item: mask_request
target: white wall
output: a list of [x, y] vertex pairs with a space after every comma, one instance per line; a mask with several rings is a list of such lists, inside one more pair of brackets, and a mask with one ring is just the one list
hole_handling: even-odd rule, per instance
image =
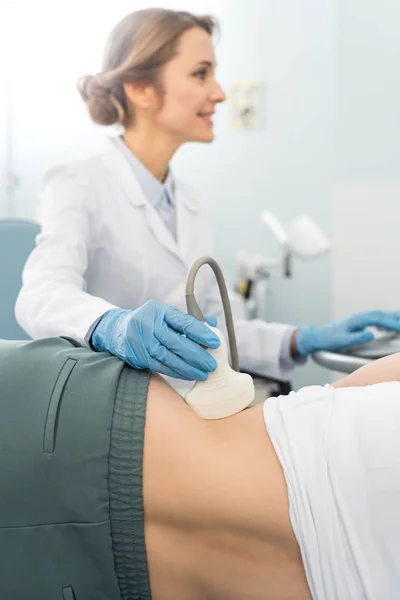
[[[255, 79], [265, 83], [267, 91], [266, 126], [262, 131], [249, 132], [235, 130], [230, 127], [228, 104], [218, 108], [215, 143], [210, 146], [192, 145], [181, 149], [173, 162], [179, 175], [197, 187], [205, 203], [212, 212], [217, 242], [217, 255], [230, 281], [234, 278], [236, 252], [241, 249], [270, 254], [275, 252], [275, 246], [258, 220], [260, 211], [270, 207], [283, 221], [308, 212], [330, 235], [330, 205], [333, 170], [333, 0], [249, 0], [245, 3], [231, 0], [185, 0], [185, 2], [163, 2], [164, 6], [215, 14], [221, 21], [222, 36], [217, 48], [218, 69], [221, 82], [228, 90], [231, 83]], [[105, 3], [83, 0], [80, 4], [51, 2], [47, 0], [14, 0], [20, 19], [13, 35], [7, 36], [13, 58], [8, 64], [13, 72], [15, 163], [21, 183], [15, 194], [15, 213], [20, 216], [34, 215], [36, 189], [41, 175], [54, 162], [74, 158], [100, 142], [102, 133], [90, 124], [75, 88], [75, 80], [79, 75], [99, 69], [102, 44], [111, 26], [130, 10], [148, 6], [147, 2], [116, 1]], [[295, 262], [293, 279], [284, 280], [274, 274], [270, 285], [268, 310], [270, 319], [301, 324], [311, 322], [322, 323], [330, 318], [330, 258], [308, 263]], [[327, 374], [314, 365], [296, 372], [295, 385], [326, 380]], [[3, 193], [0, 209], [4, 215], [5, 198]]]
[[397, 275], [399, 269], [400, 239], [398, 225], [400, 221], [400, 69], [400, 38], [398, 25], [400, 20], [400, 3], [396, 0], [343, 0], [338, 3], [337, 72], [337, 177], [333, 197], [333, 310], [337, 317], [350, 311], [374, 308], [400, 309], [400, 281]]

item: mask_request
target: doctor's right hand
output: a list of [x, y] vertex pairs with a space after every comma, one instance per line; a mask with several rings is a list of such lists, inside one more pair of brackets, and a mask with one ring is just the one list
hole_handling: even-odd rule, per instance
[[[150, 300], [136, 310], [113, 309], [104, 314], [92, 333], [91, 344], [94, 350], [109, 352], [137, 369], [148, 369], [175, 378], [187, 380], [206, 380], [209, 372], [215, 370], [217, 362], [203, 346], [214, 349], [220, 345], [220, 339], [205, 324], [193, 317], [157, 300]], [[210, 325], [216, 325], [215, 318], [206, 318]]]

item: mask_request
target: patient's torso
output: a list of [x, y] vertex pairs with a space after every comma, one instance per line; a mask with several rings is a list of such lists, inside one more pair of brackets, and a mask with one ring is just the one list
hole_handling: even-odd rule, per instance
[[165, 398], [165, 389], [155, 391], [159, 401], [154, 401], [150, 390], [146, 427], [144, 465], [144, 491], [146, 522], [146, 543], [153, 600], [311, 600], [299, 550], [290, 524], [286, 484], [280, 465], [266, 431], [261, 407], [256, 407], [226, 420], [215, 422], [200, 421], [188, 407], [174, 397]]

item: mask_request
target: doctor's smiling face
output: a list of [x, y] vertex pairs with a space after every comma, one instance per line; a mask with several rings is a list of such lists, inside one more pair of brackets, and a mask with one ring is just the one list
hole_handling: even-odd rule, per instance
[[161, 74], [162, 95], [159, 101], [159, 105], [154, 114], [155, 121], [159, 127], [170, 134], [182, 143], [190, 141], [203, 142], [210, 142], [214, 139], [213, 126], [213, 118], [217, 104], [225, 101], [225, 94], [215, 76], [216, 63], [211, 36], [200, 28], [192, 28], [184, 33], [179, 40], [176, 51], [176, 56], [166, 64]]
[[210, 142], [214, 140], [213, 125], [213, 117], [217, 104], [225, 100], [225, 95], [215, 76], [216, 63], [211, 35], [200, 27], [192, 27], [184, 32], [177, 41], [173, 56], [158, 70], [156, 81], [148, 85], [124, 84], [125, 93], [131, 105], [134, 118], [128, 125], [128, 129], [144, 129], [152, 135], [170, 139], [173, 145], [177, 147], [186, 142]]
[[109, 36], [104, 51], [102, 72], [82, 77], [78, 83], [78, 88], [94, 122], [103, 125], [121, 124], [125, 129], [125, 138], [144, 141], [145, 146], [157, 139], [160, 146], [176, 149], [185, 141], [211, 142], [213, 138], [213, 117], [217, 103], [225, 101], [225, 95], [215, 76], [216, 65], [212, 36], [216, 27], [215, 20], [209, 16], [197, 16], [187, 12], [162, 9], [146, 9], [128, 14], [114, 27]]

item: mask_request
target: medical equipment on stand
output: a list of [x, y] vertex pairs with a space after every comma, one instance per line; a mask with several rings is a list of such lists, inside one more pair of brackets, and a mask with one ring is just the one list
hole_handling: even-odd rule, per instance
[[255, 395], [254, 383], [250, 375], [239, 372], [239, 363], [231, 308], [228, 293], [221, 269], [215, 260], [209, 257], [198, 258], [191, 268], [188, 275], [186, 285], [186, 304], [188, 313], [205, 323], [205, 318], [196, 301], [194, 294], [194, 283], [196, 275], [201, 266], [208, 264], [212, 269], [216, 277], [224, 310], [232, 364], [233, 369], [229, 364], [229, 360], [226, 342], [222, 333], [219, 329], [206, 325], [217, 334], [221, 341], [220, 346], [215, 350], [209, 349], [210, 354], [214, 357], [218, 365], [215, 371], [210, 373], [206, 381], [197, 381], [193, 387], [185, 396], [185, 400], [198, 415], [204, 419], [219, 419], [227, 417], [242, 411], [253, 402]]
[[284, 226], [271, 211], [263, 211], [260, 216], [261, 221], [270, 231], [277, 241], [280, 249], [280, 255], [276, 258], [266, 258], [260, 254], [253, 254], [242, 253], [238, 254], [239, 280], [235, 290], [242, 295], [246, 303], [248, 318], [262, 318], [267, 321], [267, 317], [263, 312], [265, 301], [267, 282], [270, 277], [271, 269], [278, 267], [282, 269], [284, 277], [288, 278], [292, 276], [292, 269], [293, 257], [305, 259], [312, 259], [326, 253], [331, 247], [328, 239], [316, 223], [309, 216], [301, 216]]
[[[318, 226], [307, 216], [299, 217], [284, 227], [270, 211], [264, 211], [261, 215], [261, 219], [277, 240], [281, 248], [281, 258], [269, 261], [258, 258], [258, 263], [253, 262], [250, 269], [255, 275], [251, 288], [252, 292], [258, 300], [256, 314], [260, 314], [261, 306], [260, 294], [257, 295], [257, 286], [264, 281], [264, 286], [269, 276], [269, 268], [276, 266], [282, 266], [285, 277], [290, 277], [292, 270], [292, 260], [293, 256], [305, 259], [319, 256], [329, 250], [329, 242]], [[374, 335], [374, 340], [365, 344], [354, 346], [340, 352], [324, 351], [319, 351], [312, 354], [313, 360], [319, 365], [334, 371], [345, 373], [350, 373], [371, 361], [400, 351], [400, 335], [396, 333], [382, 329], [372, 328]]]
[[[239, 271], [239, 280], [236, 286], [236, 291], [242, 295], [247, 305], [248, 318], [262, 318], [268, 320], [264, 310], [266, 293], [266, 287], [272, 268], [282, 267], [284, 277], [290, 277], [292, 273], [292, 260], [294, 256], [305, 259], [319, 256], [329, 250], [330, 246], [329, 241], [319, 227], [307, 216], [299, 217], [284, 227], [271, 211], [264, 211], [260, 216], [261, 220], [274, 236], [280, 247], [280, 257], [267, 259], [260, 255], [253, 255], [241, 253], [238, 257]], [[376, 328], [372, 328], [374, 335], [374, 339], [368, 343], [351, 347], [340, 352], [326, 351], [318, 351], [312, 354], [313, 360], [322, 367], [344, 373], [350, 373], [374, 360], [400, 351], [400, 335], [394, 332]]]

